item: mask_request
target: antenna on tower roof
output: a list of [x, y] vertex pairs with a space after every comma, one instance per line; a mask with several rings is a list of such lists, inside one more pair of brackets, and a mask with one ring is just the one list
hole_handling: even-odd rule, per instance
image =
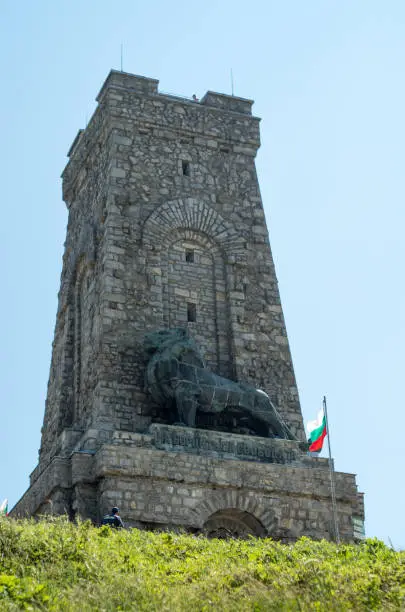
[[231, 67], [230, 71], [231, 79], [231, 88], [232, 96], [234, 96], [234, 88], [233, 71]]
[[121, 42], [120, 51], [120, 69], [122, 73], [123, 71], [123, 45]]

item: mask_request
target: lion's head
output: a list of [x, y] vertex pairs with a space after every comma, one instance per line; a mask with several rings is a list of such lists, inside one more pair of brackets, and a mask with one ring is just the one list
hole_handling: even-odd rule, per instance
[[193, 338], [188, 335], [188, 330], [184, 328], [172, 328], [153, 331], [146, 334], [144, 338], [144, 345], [147, 352], [151, 355], [155, 355], [154, 360], [160, 355], [166, 359], [169, 357], [173, 357], [186, 363], [193, 364], [199, 367], [205, 367], [203, 356], [199, 347]]

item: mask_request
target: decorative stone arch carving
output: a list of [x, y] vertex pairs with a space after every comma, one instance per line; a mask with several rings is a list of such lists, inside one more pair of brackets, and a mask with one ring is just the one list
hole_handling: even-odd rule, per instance
[[241, 513], [246, 513], [254, 517], [263, 527], [263, 533], [258, 535], [271, 535], [277, 529], [278, 521], [273, 510], [269, 508], [265, 508], [256, 498], [240, 491], [230, 490], [220, 490], [213, 493], [199, 505], [195, 508], [195, 523], [201, 530], [216, 513], [219, 518], [219, 511], [226, 511], [226, 514], [233, 509], [239, 512], [240, 519], [242, 520]]
[[177, 228], [168, 235], [164, 243], [165, 245], [169, 246], [182, 239], [194, 241], [203, 247], [209, 249], [213, 256], [223, 256], [224, 252], [220, 245], [209, 236], [196, 229], [182, 228]]
[[231, 221], [224, 218], [214, 209], [204, 202], [191, 197], [167, 202], [156, 209], [145, 221], [142, 234], [143, 244], [146, 248], [154, 248], [156, 244], [167, 244], [173, 233], [180, 229], [187, 229], [197, 231], [211, 238], [226, 254], [226, 264], [239, 263], [245, 263], [246, 259], [245, 241]]

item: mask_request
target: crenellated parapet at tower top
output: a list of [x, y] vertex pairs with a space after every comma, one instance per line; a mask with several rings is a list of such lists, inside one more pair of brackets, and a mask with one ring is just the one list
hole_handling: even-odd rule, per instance
[[96, 99], [100, 103], [102, 102], [106, 93], [109, 89], [130, 91], [145, 95], [157, 96], [176, 100], [180, 100], [185, 103], [195, 104], [198, 103], [204, 106], [220, 109], [224, 111], [236, 112], [241, 114], [252, 115], [252, 110], [253, 100], [245, 99], [240, 97], [209, 91], [202, 97], [200, 101], [185, 97], [166, 93], [158, 90], [159, 81], [156, 79], [119, 71], [111, 70], [104, 83]]

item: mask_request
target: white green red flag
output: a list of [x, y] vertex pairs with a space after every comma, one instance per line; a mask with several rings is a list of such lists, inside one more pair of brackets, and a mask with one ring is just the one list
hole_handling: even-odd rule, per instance
[[323, 407], [319, 412], [316, 420], [307, 423], [307, 429], [309, 436], [309, 452], [320, 452], [323, 446], [323, 442], [327, 434], [327, 429], [326, 416]]
[[8, 512], [8, 499], [5, 499], [0, 506], [0, 515], [2, 515], [7, 516]]

